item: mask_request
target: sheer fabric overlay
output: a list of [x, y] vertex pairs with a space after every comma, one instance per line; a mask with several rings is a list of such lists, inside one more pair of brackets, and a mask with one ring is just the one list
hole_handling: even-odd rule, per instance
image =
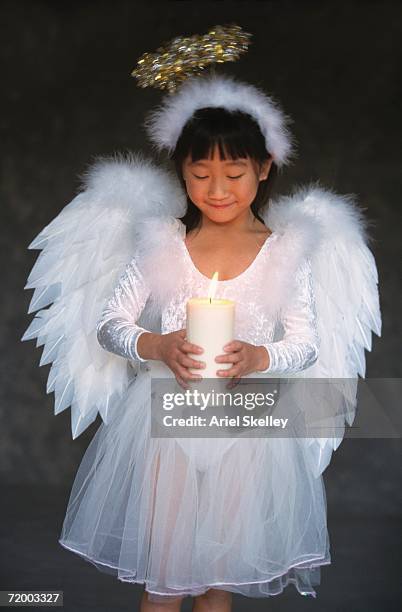
[[[326, 520], [326, 499], [322, 476], [316, 478], [313, 474], [303, 441], [296, 438], [200, 439], [182, 438], [150, 438], [150, 396], [152, 363], [141, 358], [136, 349], [139, 335], [148, 330], [137, 323], [149, 296], [149, 290], [139, 262], [134, 258], [127, 266], [98, 323], [98, 339], [103, 348], [126, 358], [139, 368], [110, 423], [99, 427], [82, 460], [73, 485], [59, 542], [103, 571], [114, 574], [124, 582], [143, 583], [152, 600], [164, 602], [179, 596], [204, 594], [211, 587], [251, 597], [265, 597], [278, 594], [291, 582], [301, 594], [316, 596], [314, 588], [320, 581], [320, 566], [330, 563], [329, 542]], [[270, 246], [277, 236], [274, 232], [267, 240], [251, 266], [237, 278], [218, 282], [217, 296], [236, 300], [236, 338], [267, 348], [271, 359], [269, 368], [261, 374], [290, 375], [313, 364], [320, 350], [309, 261], [305, 260], [298, 271], [297, 294], [289, 307], [282, 311], [280, 321], [270, 319], [257, 299], [256, 287], [260, 287], [269, 258]], [[196, 269], [180, 236], [176, 245], [177, 257], [186, 259], [186, 276], [178, 280], [177, 291], [162, 313], [161, 332], [168, 333], [185, 327], [185, 305], [190, 297], [205, 296], [210, 281]], [[278, 324], [283, 328], [282, 339], [275, 340]]]

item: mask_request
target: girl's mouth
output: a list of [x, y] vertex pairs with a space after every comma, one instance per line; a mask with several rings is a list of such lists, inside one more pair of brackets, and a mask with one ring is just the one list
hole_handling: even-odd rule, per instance
[[233, 205], [235, 203], [231, 203], [223, 205], [218, 205], [210, 204], [208, 205], [216, 209], [225, 209]]

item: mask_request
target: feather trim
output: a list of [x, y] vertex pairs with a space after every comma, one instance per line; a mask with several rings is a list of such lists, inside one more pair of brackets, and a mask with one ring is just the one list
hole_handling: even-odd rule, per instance
[[239, 110], [251, 115], [257, 122], [265, 139], [267, 149], [272, 155], [278, 167], [289, 163], [290, 159], [295, 155], [296, 143], [286, 124], [292, 121], [290, 117], [284, 114], [276, 101], [254, 86], [249, 84], [240, 82], [232, 77], [225, 75], [202, 76], [190, 78], [180, 87], [177, 93], [165, 95], [161, 105], [150, 113], [145, 123], [151, 140], [160, 149], [166, 148], [169, 153], [173, 151], [184, 126], [197, 109], [208, 107], [223, 107], [229, 110]]

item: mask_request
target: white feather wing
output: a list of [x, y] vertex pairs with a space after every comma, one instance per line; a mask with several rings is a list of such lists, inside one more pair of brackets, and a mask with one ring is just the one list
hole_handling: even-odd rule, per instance
[[284, 198], [281, 203], [272, 213], [274, 223], [286, 222], [294, 215], [302, 213], [318, 221], [321, 236], [317, 247], [311, 255], [311, 263], [315, 294], [320, 347], [318, 360], [310, 367], [299, 373], [298, 377], [332, 379], [331, 385], [333, 389], [331, 413], [328, 423], [334, 435], [307, 439], [308, 451], [312, 466], [317, 476], [323, 472], [330, 462], [333, 450], [337, 449], [344, 436], [346, 421], [352, 426], [355, 416], [358, 376], [365, 377], [366, 368], [365, 351], [372, 349], [372, 332], [381, 335], [381, 316], [379, 298], [377, 269], [374, 257], [368, 246], [367, 222], [361, 209], [354, 201], [353, 197], [339, 195], [316, 184], [301, 187], [290, 197]]
[[126, 157], [118, 154], [109, 158], [99, 158], [84, 175], [84, 190], [78, 195], [41, 231], [27, 248], [42, 250], [29, 275], [25, 289], [34, 289], [28, 312], [38, 311], [21, 340], [37, 339], [36, 346], [44, 346], [40, 365], [51, 363], [46, 392], [55, 391], [55, 415], [71, 406], [71, 426], [73, 439], [79, 436], [95, 419], [98, 413], [106, 424], [115, 403], [122, 396], [135, 373], [127, 360], [104, 350], [97, 341], [96, 326], [104, 306], [141, 239], [139, 234], [140, 222], [149, 216], [182, 215], [185, 209], [183, 193], [178, 184], [169, 174], [140, 157], [129, 153]]

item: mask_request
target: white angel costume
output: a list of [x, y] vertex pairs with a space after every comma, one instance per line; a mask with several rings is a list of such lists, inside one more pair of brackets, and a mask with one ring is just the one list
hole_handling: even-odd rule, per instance
[[[145, 330], [165, 334], [186, 327], [185, 304], [190, 297], [205, 297], [210, 280], [196, 268], [185, 245], [185, 227], [179, 219], [185, 212], [185, 195], [170, 174], [137, 156], [102, 159], [89, 168], [83, 191], [32, 241], [30, 248], [43, 249], [25, 288], [35, 288], [29, 312], [39, 310], [23, 337], [44, 346], [41, 365], [52, 362], [47, 391], [55, 391], [55, 414], [70, 406], [74, 439], [100, 414], [103, 421], [85, 453], [74, 482], [59, 543], [123, 581], [143, 584], [154, 599], [201, 594], [214, 587], [255, 598], [279, 594], [291, 582], [301, 594], [316, 596], [315, 587], [320, 581], [320, 566], [330, 563], [325, 491], [322, 474], [343, 437], [344, 420], [353, 421], [353, 409], [342, 420], [336, 438], [225, 439], [155, 438], [150, 436], [150, 382], [164, 364], [140, 358], [136, 349], [138, 338]], [[375, 261], [367, 245], [361, 212], [351, 200], [313, 184], [273, 201], [262, 217], [272, 231], [251, 265], [234, 279], [219, 281], [216, 297], [236, 300], [236, 339], [266, 347], [270, 357], [269, 369], [257, 375], [264, 377], [332, 377], [354, 379], [365, 374], [365, 349], [371, 350], [371, 331], [380, 335], [381, 326]]]

